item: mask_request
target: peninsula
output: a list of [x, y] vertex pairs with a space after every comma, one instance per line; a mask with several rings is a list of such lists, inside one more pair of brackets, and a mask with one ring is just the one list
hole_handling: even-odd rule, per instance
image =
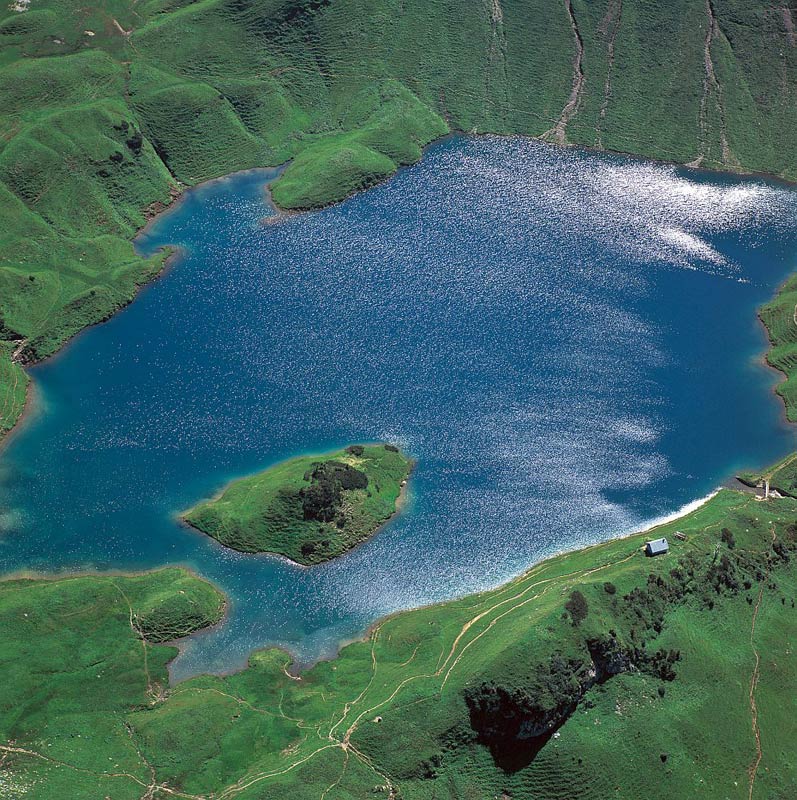
[[351, 445], [345, 449], [320, 456], [303, 456], [283, 462], [255, 475], [234, 481], [226, 487], [218, 498], [198, 504], [182, 516], [187, 523], [228, 547], [244, 552], [277, 554], [303, 565], [318, 564], [339, 556], [366, 540], [395, 513], [400, 494], [412, 468], [412, 461], [391, 444]]

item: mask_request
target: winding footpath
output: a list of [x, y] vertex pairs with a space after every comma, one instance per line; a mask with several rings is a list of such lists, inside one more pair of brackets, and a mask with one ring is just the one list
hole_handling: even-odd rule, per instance
[[[755, 645], [755, 634], [756, 624], [766, 585], [769, 578], [771, 568], [769, 564], [764, 578], [761, 582], [757, 599], [753, 612], [750, 636], [750, 643], [754, 656], [755, 664], [751, 679], [749, 691], [749, 700], [756, 751], [756, 756], [749, 768], [749, 800], [752, 800], [757, 773], [763, 756], [761, 744], [758, 710], [755, 697], [756, 690], [760, 676], [760, 654]], [[772, 534], [772, 542], [776, 540], [776, 534], [773, 527]]]

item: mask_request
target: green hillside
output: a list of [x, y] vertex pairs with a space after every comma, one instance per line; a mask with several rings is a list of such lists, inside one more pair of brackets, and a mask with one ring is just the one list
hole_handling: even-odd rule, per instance
[[278, 554], [304, 565], [318, 564], [343, 554], [367, 539], [395, 513], [398, 500], [413, 463], [393, 445], [352, 445], [343, 450], [319, 456], [303, 456], [280, 463], [260, 473], [234, 481], [215, 499], [198, 504], [183, 515], [184, 521], [228, 547], [245, 552]]
[[90, 800], [169, 797], [262, 800], [350, 800], [371, 797], [414, 799], [525, 798], [791, 798], [797, 793], [797, 764], [791, 744], [797, 732], [793, 695], [796, 682], [797, 502], [788, 498], [759, 504], [750, 495], [725, 491], [676, 525], [687, 541], [674, 537], [676, 522], [655, 532], [670, 539], [671, 553], [648, 560], [640, 550], [645, 534], [547, 560], [500, 589], [385, 619], [363, 640], [297, 677], [288, 672], [290, 658], [278, 649], [254, 653], [246, 670], [227, 677], [201, 676], [169, 687], [165, 664], [175, 651], [157, 642], [217, 620], [220, 600], [205, 583], [172, 569], [134, 578], [91, 576], [53, 581], [0, 581], [0, 666], [0, 793], [5, 798]]
[[[797, 423], [797, 275], [792, 275], [780, 288], [775, 297], [760, 309], [759, 316], [768, 333], [770, 348], [767, 353], [767, 363], [782, 373], [783, 379], [775, 389], [784, 403], [787, 420]], [[761, 473], [745, 472], [738, 476], [741, 480], [752, 486], [769, 481], [771, 488], [792, 497], [797, 497], [797, 453], [793, 453]]]
[[26, 380], [18, 366], [49, 356], [81, 328], [103, 319], [132, 298], [138, 286], [158, 273], [161, 259], [137, 259], [129, 242], [137, 229], [184, 186], [240, 169], [292, 161], [273, 187], [274, 201], [287, 208], [317, 208], [387, 177], [401, 165], [417, 161], [425, 144], [451, 130], [529, 134], [547, 139], [729, 169], [744, 169], [797, 178], [797, 40], [791, 7], [754, 0], [679, 0], [664, 4], [646, 0], [500, 0], [466, 3], [435, 0], [103, 0], [86, 5], [64, 0], [17, 0], [0, 12], [0, 361], [0, 435], [13, 426], [23, 406]]
[[[640, 552], [644, 534], [552, 558], [499, 589], [390, 617], [334, 659], [294, 676], [286, 653], [272, 649], [253, 654], [247, 669], [233, 676], [202, 676], [170, 686], [166, 666], [177, 650], [164, 643], [218, 622], [225, 604], [215, 588], [184, 571], [0, 581], [0, 797], [12, 800], [232, 800], [388, 800], [678, 798], [781, 800], [797, 796], [795, 687], [797, 683], [797, 500], [789, 497], [759, 503], [749, 494], [724, 490], [696, 512], [655, 532], [671, 541], [669, 554], [648, 560]], [[23, 409], [27, 379], [21, 366], [52, 354], [77, 330], [108, 317], [160, 270], [161, 259], [138, 259], [129, 242], [137, 229], [186, 185], [242, 168], [292, 162], [273, 186], [274, 200], [290, 209], [332, 203], [419, 158], [423, 145], [450, 130], [527, 133], [565, 144], [581, 144], [714, 167], [760, 171], [797, 179], [797, 8], [754, 0], [602, 0], [453, 2], [438, 0], [119, 0], [81, 5], [64, 0], [17, 0], [0, 13], [0, 434], [12, 427]], [[779, 389], [793, 418], [797, 287], [793, 281], [761, 312], [772, 338], [771, 362], [788, 376]], [[797, 487], [793, 459], [766, 473]]]

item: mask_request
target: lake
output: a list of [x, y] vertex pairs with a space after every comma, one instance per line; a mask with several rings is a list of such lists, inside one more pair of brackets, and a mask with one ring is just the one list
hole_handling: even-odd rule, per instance
[[[754, 312], [797, 265], [797, 192], [775, 183], [720, 176], [620, 157], [557, 148], [522, 138], [460, 137], [442, 141], [388, 183], [321, 212], [289, 216], [271, 225], [263, 187], [275, 172], [245, 173], [195, 189], [138, 239], [144, 254], [170, 243], [184, 248], [169, 271], [108, 323], [81, 334], [58, 357], [33, 369], [37, 407], [0, 457], [0, 570], [137, 569], [182, 563], [217, 583], [232, 599], [225, 624], [191, 640], [173, 666], [173, 677], [240, 667], [251, 649], [267, 644], [285, 645], [304, 664], [331, 653], [382, 614], [494, 586], [552, 553], [631, 532], [702, 498], [740, 467], [762, 467], [794, 448], [794, 435], [772, 390], [779, 377], [761, 363], [767, 340]], [[395, 441], [418, 460], [404, 511], [372, 540], [338, 560], [308, 570], [273, 557], [238, 554], [177, 523], [175, 515], [231, 480], [294, 455], [376, 440]]]

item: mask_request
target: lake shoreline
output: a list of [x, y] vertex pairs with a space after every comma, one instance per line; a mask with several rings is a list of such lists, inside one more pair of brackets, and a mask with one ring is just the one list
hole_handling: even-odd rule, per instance
[[[202, 184], [199, 184], [195, 187], [190, 187], [175, 200], [175, 204], [164, 210], [161, 214], [169, 213], [179, 207], [179, 204], [185, 201], [188, 192], [193, 191], [201, 187], [211, 184], [219, 183], [229, 179], [235, 175], [260, 172], [260, 169], [254, 170], [245, 170], [238, 173], [213, 179]], [[179, 260], [180, 256], [185, 256], [186, 250], [183, 248], [175, 248], [164, 257], [164, 267], [152, 281], [142, 286], [142, 292], [149, 283], [154, 284], [155, 280], [165, 275], [167, 270], [180, 263]], [[665, 523], [659, 522], [655, 522], [654, 524], [640, 530], [635, 530], [623, 535], [619, 537], [612, 537], [609, 539], [602, 539], [594, 544], [583, 547], [579, 546], [568, 550], [560, 551], [553, 555], [557, 555], [564, 552], [570, 552], [577, 550], [588, 549], [599, 545], [607, 541], [611, 541], [616, 538], [623, 538], [626, 536], [632, 536], [640, 534], [657, 526]], [[512, 138], [522, 140], [534, 141], [531, 137], [515, 136], [502, 138]], [[555, 556], [550, 555], [541, 561], [531, 565], [528, 569], [533, 569], [537, 565]], [[162, 215], [158, 214], [151, 220], [145, 228], [154, 223], [156, 219]], [[518, 575], [508, 581], [511, 582], [526, 573], [522, 572]], [[651, 161], [651, 159], [643, 159], [641, 158], [637, 160], [644, 162]], [[269, 196], [268, 188], [267, 186], [262, 190]], [[63, 350], [52, 357], [57, 358]], [[500, 582], [495, 586], [504, 585], [504, 582]], [[126, 574], [123, 570], [118, 574]], [[34, 382], [31, 382], [31, 387], [34, 386]], [[404, 167], [401, 169], [407, 169], [410, 167]], [[297, 562], [289, 562], [295, 565]], [[444, 138], [455, 138], [453, 136]], [[467, 593], [460, 596], [467, 596]], [[431, 605], [439, 604], [436, 602]], [[586, 150], [588, 148], [579, 148]], [[270, 557], [279, 557], [278, 555], [274, 556]], [[296, 212], [297, 214], [304, 212]], [[768, 364], [770, 368], [773, 366]], [[378, 622], [373, 623], [378, 625]], [[272, 219], [270, 216], [268, 219]]]
[[[518, 574], [494, 585], [474, 592], [468, 592], [459, 596], [395, 611], [381, 616], [369, 625], [362, 635], [349, 637], [341, 640], [334, 653], [327, 657], [320, 658], [315, 661], [299, 664], [294, 674], [298, 674], [314, 667], [317, 663], [335, 660], [346, 646], [367, 641], [373, 635], [374, 631], [386, 622], [403, 614], [429, 609], [470, 598], [474, 598], [510, 587], [514, 584], [527, 580], [535, 570], [539, 570], [560, 559], [576, 553], [584, 553], [620, 542], [643, 536], [661, 528], [688, 517], [710, 502], [721, 492], [723, 488], [718, 488], [701, 499], [692, 501], [679, 510], [652, 521], [644, 527], [587, 545], [561, 549], [550, 554], [528, 567]], [[294, 654], [287, 648], [273, 645], [255, 649], [253, 652], [272, 649], [280, 650], [295, 658]], [[232, 675], [247, 667], [243, 667], [219, 674]], [[726, 491], [738, 491], [733, 488]]]
[[[248, 662], [254, 654], [273, 650], [285, 653], [290, 660], [288, 671], [291, 676], [298, 678], [319, 663], [334, 661], [347, 646], [368, 640], [381, 625], [401, 615], [429, 609], [503, 590], [528, 579], [534, 572], [547, 567], [559, 560], [575, 553], [585, 553], [646, 535], [653, 531], [689, 517], [709, 503], [722, 491], [742, 493], [739, 489], [718, 488], [703, 498], [687, 504], [681, 509], [652, 521], [644, 527], [587, 545], [561, 549], [547, 555], [518, 574], [493, 586], [446, 599], [397, 610], [381, 616], [368, 625], [361, 634], [340, 639], [333, 653], [311, 661], [300, 661], [290, 647], [276, 644], [269, 644], [254, 648], [247, 654], [245, 663], [223, 670], [192, 674], [170, 681], [171, 688], [200, 675], [210, 674], [223, 677], [237, 674], [248, 668]], [[51, 583], [86, 578], [125, 577], [140, 577], [171, 569], [181, 569], [193, 577], [214, 587], [223, 597], [222, 615], [218, 621], [180, 638], [159, 643], [176, 647], [179, 651], [169, 662], [170, 676], [174, 661], [183, 655], [192, 642], [222, 627], [228, 619], [233, 603], [229, 596], [213, 581], [202, 575], [194, 568], [184, 563], [167, 563], [151, 569], [133, 570], [94, 570], [90, 568], [52, 573], [35, 570], [18, 570], [0, 578], [0, 585], [16, 581], [43, 581]], [[272, 557], [272, 554], [257, 554]]]
[[[415, 162], [401, 165], [389, 176], [365, 188], [354, 191], [339, 200], [307, 208], [282, 208], [274, 202], [269, 186], [280, 174], [264, 183], [263, 194], [266, 204], [275, 213], [263, 218], [263, 224], [278, 224], [300, 214], [313, 213], [337, 206], [358, 195], [376, 188], [391, 180], [400, 173], [416, 166], [423, 160], [429, 149], [448, 140], [459, 137], [481, 138], [488, 137], [534, 141], [560, 149], [621, 156], [640, 161], [686, 169], [706, 175], [722, 175], [771, 181], [787, 187], [797, 187], [797, 181], [766, 172], [747, 171], [729, 167], [725, 169], [691, 166], [683, 162], [580, 144], [563, 144], [548, 141], [539, 136], [517, 133], [506, 133], [485, 131], [473, 132], [453, 130], [431, 141], [422, 148], [421, 157]], [[290, 160], [279, 165], [248, 168], [213, 177], [195, 184], [182, 184], [170, 203], [151, 214], [145, 211], [147, 221], [130, 240], [136, 250], [135, 240], [147, 232], [160, 218], [173, 212], [184, 202], [188, 193], [223, 182], [236, 176], [276, 170], [283, 171], [290, 164]], [[166, 254], [157, 273], [151, 277], [144, 277], [131, 298], [104, 318], [82, 328], [66, 340], [57, 351], [42, 359], [23, 366], [25, 369], [54, 360], [71, 342], [76, 340], [84, 331], [105, 323], [135, 300], [146, 287], [160, 278], [175, 266], [174, 258], [178, 256], [180, 248], [174, 248], [175, 252]], [[24, 408], [15, 425], [0, 439], [0, 455], [6, 441], [12, 435], [25, 415]]]

